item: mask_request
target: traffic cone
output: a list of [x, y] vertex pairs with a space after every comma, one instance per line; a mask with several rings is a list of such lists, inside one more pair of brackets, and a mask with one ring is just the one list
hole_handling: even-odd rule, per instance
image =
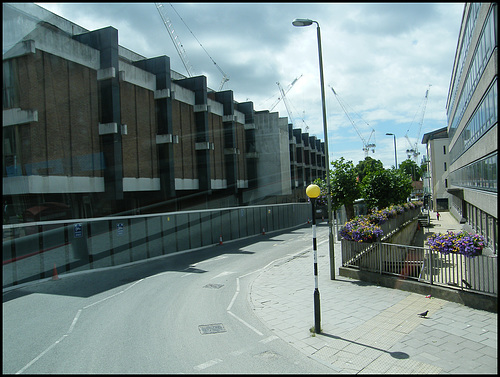
[[223, 239], [222, 235], [220, 235], [219, 244], [220, 245], [224, 244], [223, 243]]
[[56, 264], [54, 263], [53, 271], [53, 275], [52, 280], [59, 280], [58, 273], [57, 274]]

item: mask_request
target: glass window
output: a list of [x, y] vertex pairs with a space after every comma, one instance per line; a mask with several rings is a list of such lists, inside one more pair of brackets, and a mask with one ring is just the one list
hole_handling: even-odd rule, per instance
[[3, 108], [8, 109], [12, 108], [19, 107], [18, 100], [18, 84], [17, 71], [15, 61], [11, 59], [3, 62]]

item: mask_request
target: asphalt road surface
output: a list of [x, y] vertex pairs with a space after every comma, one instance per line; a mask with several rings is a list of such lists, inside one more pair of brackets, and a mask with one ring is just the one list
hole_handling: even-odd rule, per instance
[[[275, 263], [282, 263], [299, 253], [312, 249], [311, 227], [309, 226], [285, 233], [260, 236], [177, 255], [115, 268], [81, 274], [59, 275], [59, 280], [47, 281], [3, 293], [3, 373], [211, 373], [291, 373], [295, 374], [333, 373], [329, 367], [306, 356], [276, 336], [254, 315], [249, 299], [250, 285], [263, 269]], [[327, 233], [327, 226], [318, 228], [318, 235]], [[311, 256], [311, 282], [313, 277]]]

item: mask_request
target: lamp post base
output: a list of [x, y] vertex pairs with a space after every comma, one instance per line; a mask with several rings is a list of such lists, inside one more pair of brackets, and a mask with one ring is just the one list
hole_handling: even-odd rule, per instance
[[320, 297], [319, 290], [316, 288], [314, 292], [314, 307], [315, 327], [315, 333], [319, 334], [320, 332], [321, 334], [320, 315]]

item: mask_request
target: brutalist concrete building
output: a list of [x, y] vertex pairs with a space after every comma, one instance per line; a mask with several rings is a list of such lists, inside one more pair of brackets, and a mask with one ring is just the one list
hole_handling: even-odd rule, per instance
[[[46, 220], [63, 217], [86, 218], [117, 214], [145, 213], [304, 200], [306, 186], [318, 177], [324, 178], [326, 171], [324, 143], [289, 126], [287, 118], [282, 118], [276, 113], [254, 111], [252, 102], [239, 103], [234, 100], [232, 91], [214, 91], [207, 87], [206, 76], [186, 77], [171, 70], [169, 56], [145, 57], [118, 45], [118, 30], [110, 27], [89, 31], [34, 4], [3, 3], [3, 180], [4, 220], [16, 221], [30, 208], [35, 220]], [[36, 217], [36, 207], [44, 203], [56, 207], [52, 214]]]
[[447, 106], [449, 150], [448, 184], [447, 191], [450, 195], [450, 211], [473, 231], [482, 234], [488, 241], [488, 245], [496, 255], [498, 248], [498, 198], [497, 194], [498, 172], [497, 158], [498, 154], [498, 50], [497, 9], [496, 3], [466, 3], [464, 10], [447, 101]]

